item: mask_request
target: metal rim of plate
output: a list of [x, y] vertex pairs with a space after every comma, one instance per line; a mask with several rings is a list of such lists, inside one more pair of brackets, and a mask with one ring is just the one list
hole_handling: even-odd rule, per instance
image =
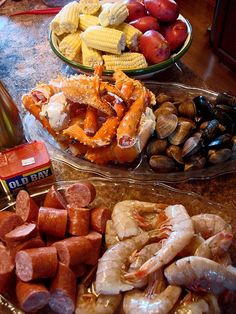
[[[127, 75], [132, 76], [138, 78], [147, 77], [151, 75], [156, 73], [161, 72], [168, 68], [181, 58], [187, 51], [190, 47], [192, 42], [192, 27], [189, 21], [180, 14], [178, 18], [185, 22], [187, 26], [188, 31], [188, 35], [183, 45], [179, 51], [175, 53], [168, 59], [164, 61], [157, 64], [151, 65], [147, 67], [142, 69], [128, 70], [123, 70]], [[67, 58], [59, 51], [58, 46], [58, 39], [56, 35], [51, 31], [49, 33], [49, 42], [52, 50], [59, 58], [70, 66], [75, 70], [82, 72], [82, 73], [93, 74], [94, 70], [92, 67], [85, 66], [78, 62], [72, 61]], [[115, 71], [110, 70], [104, 70], [102, 75], [106, 77], [111, 77]]]

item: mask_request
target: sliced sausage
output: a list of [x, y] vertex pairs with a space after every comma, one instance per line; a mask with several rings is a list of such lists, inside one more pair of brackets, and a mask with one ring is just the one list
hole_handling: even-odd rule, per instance
[[20, 190], [16, 198], [16, 214], [17, 214], [22, 218], [24, 222], [28, 222], [37, 221], [38, 212], [39, 208], [32, 198], [30, 196], [27, 191], [24, 190]]
[[2, 247], [1, 246], [0, 253], [0, 293], [2, 293], [6, 292], [8, 288], [12, 278], [13, 278], [14, 264], [10, 255], [6, 248]]
[[91, 228], [95, 231], [105, 234], [106, 224], [109, 219], [111, 219], [111, 210], [107, 208], [103, 207], [99, 207], [91, 210]]
[[57, 237], [56, 237], [49, 235], [48, 235], [46, 239], [46, 246], [50, 246], [56, 242], [60, 241], [62, 239]]
[[67, 223], [67, 210], [50, 208], [46, 207], [40, 207], [38, 217], [38, 227], [39, 231], [45, 234], [50, 235], [61, 238], [65, 236], [66, 229]]
[[5, 237], [5, 241], [10, 242], [14, 241], [18, 241], [25, 240], [31, 237], [34, 237], [37, 233], [36, 224], [32, 223], [26, 223], [24, 224], [19, 226], [14, 229], [6, 234]]
[[34, 279], [44, 278], [48, 278], [52, 277], [56, 274], [58, 261], [57, 258], [57, 253], [56, 248], [51, 246], [51, 247], [34, 248], [30, 249], [22, 250], [17, 253], [15, 258], [16, 268], [16, 274], [21, 281], [27, 282]]
[[5, 241], [5, 235], [9, 232], [14, 229], [18, 226], [22, 225], [24, 223], [21, 217], [15, 213], [8, 211], [1, 211], [0, 214], [0, 240]]
[[58, 266], [58, 270], [56, 275], [51, 284], [50, 290], [51, 296], [49, 303], [50, 308], [55, 312], [59, 314], [70, 314], [74, 313], [75, 308], [76, 286], [76, 278], [73, 272], [65, 265], [59, 262]]
[[70, 268], [73, 272], [74, 274], [77, 278], [82, 276], [86, 273], [87, 269], [86, 265], [82, 264], [80, 264], [76, 265], [70, 266]]
[[53, 185], [48, 191], [48, 192], [46, 195], [43, 205], [45, 207], [49, 207], [59, 209], [65, 209], [67, 204], [65, 200], [58, 190], [57, 190], [55, 186]]
[[95, 265], [97, 264], [100, 252], [102, 240], [102, 236], [100, 233], [94, 232], [90, 232], [85, 238], [89, 240], [92, 246], [92, 249], [87, 256], [85, 263], [89, 265]]
[[77, 208], [69, 207], [69, 205], [67, 210], [68, 212], [68, 231], [71, 235], [75, 235], [80, 236], [86, 235], [89, 233], [90, 217], [90, 209], [86, 208]]
[[74, 236], [54, 243], [55, 244], [51, 245], [56, 247], [58, 253], [59, 259], [62, 263], [68, 266], [70, 266], [80, 264], [84, 262], [87, 258], [90, 253], [91, 255], [92, 245], [91, 241], [83, 237], [78, 237]]
[[47, 304], [48, 304], [50, 298], [50, 294], [49, 292], [43, 284], [38, 282], [27, 283], [22, 281], [18, 279], [16, 285], [16, 296], [20, 306], [23, 311], [28, 312], [34, 312], [42, 308]]
[[22, 241], [11, 242], [7, 243], [11, 255], [14, 260], [15, 260], [15, 257], [18, 251], [27, 249], [34, 248], [44, 247], [45, 245], [45, 244], [39, 235], [36, 235], [36, 236], [30, 239], [26, 240], [22, 242]]
[[89, 182], [77, 182], [67, 188], [65, 192], [65, 196], [67, 201], [70, 206], [75, 208], [84, 207], [88, 206], [94, 199], [96, 195], [96, 191], [94, 185]]

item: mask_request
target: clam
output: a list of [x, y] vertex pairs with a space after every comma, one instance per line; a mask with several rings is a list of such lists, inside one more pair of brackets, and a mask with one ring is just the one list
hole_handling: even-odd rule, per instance
[[216, 150], [209, 150], [208, 155], [208, 161], [212, 164], [216, 164], [224, 162], [231, 158], [232, 154], [232, 152], [231, 150], [227, 148], [222, 148], [224, 149]]
[[164, 102], [159, 108], [154, 111], [155, 116], [158, 117], [159, 114], [170, 114], [172, 113], [177, 115], [177, 109], [173, 103], [169, 102]]
[[171, 145], [167, 148], [166, 152], [167, 156], [173, 159], [179, 164], [184, 164], [184, 162], [182, 156], [182, 148], [178, 146], [172, 145]]
[[196, 153], [201, 147], [201, 136], [202, 136], [201, 132], [197, 132], [191, 137], [186, 140], [183, 147], [182, 152], [182, 157], [187, 157], [192, 155]]
[[200, 155], [194, 155], [188, 160], [189, 161], [185, 163], [184, 170], [185, 171], [200, 169], [204, 168], [206, 162], [206, 158], [204, 156]]
[[179, 114], [189, 118], [193, 118], [195, 117], [197, 112], [196, 109], [195, 103], [190, 99], [188, 99], [180, 103], [179, 107], [178, 105], [178, 110]]
[[161, 104], [165, 102], [171, 101], [171, 96], [164, 93], [159, 93], [156, 97], [156, 102], [159, 104]]
[[188, 138], [192, 131], [195, 126], [194, 122], [190, 120], [182, 118], [179, 118], [177, 127], [173, 133], [168, 137], [169, 142], [174, 145], [179, 145], [185, 142], [186, 139]]
[[165, 152], [168, 145], [168, 143], [166, 139], [157, 139], [150, 141], [147, 147], [147, 153], [150, 158], [152, 155], [156, 155], [163, 154]]
[[150, 158], [149, 163], [151, 168], [156, 171], [159, 172], [165, 173], [166, 172], [171, 172], [175, 170], [175, 164], [174, 160], [166, 156], [162, 155], [154, 155]]
[[166, 138], [175, 131], [176, 128], [178, 123], [178, 119], [176, 115], [174, 114], [160, 114], [157, 116], [156, 123], [156, 131], [159, 138], [162, 139]]

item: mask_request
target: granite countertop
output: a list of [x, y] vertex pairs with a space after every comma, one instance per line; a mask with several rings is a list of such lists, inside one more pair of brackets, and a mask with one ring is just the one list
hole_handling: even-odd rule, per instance
[[[32, 88], [39, 82], [46, 82], [51, 78], [56, 77], [60, 72], [67, 75], [74, 72], [59, 59], [55, 55], [50, 48], [48, 40], [48, 25], [52, 18], [52, 15], [28, 15], [9, 17], [6, 15], [13, 12], [36, 8], [36, 9], [45, 8], [43, 2], [37, 0], [33, 1], [27, 0], [16, 2], [8, 0], [0, 8], [0, 78], [12, 96], [20, 110], [21, 108], [21, 96]], [[235, 189], [236, 177], [233, 173], [216, 178], [200, 181], [190, 181], [186, 183], [176, 184], [173, 186], [186, 190], [196, 192], [213, 200], [225, 205], [230, 205], [233, 209], [236, 205], [235, 196]], [[180, 61], [167, 70], [154, 76], [152, 79], [159, 81], [169, 81], [182, 83], [193, 86], [206, 88], [207, 87], [202, 80], [193, 73], [189, 68]], [[75, 179], [87, 177], [88, 174], [77, 171], [66, 165], [55, 161], [53, 164], [57, 180]]]

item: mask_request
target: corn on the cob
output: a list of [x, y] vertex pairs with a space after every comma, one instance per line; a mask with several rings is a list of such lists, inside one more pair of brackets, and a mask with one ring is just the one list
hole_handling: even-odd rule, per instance
[[74, 1], [63, 7], [63, 8], [55, 17], [50, 24], [50, 26], [51, 30], [55, 32], [58, 36], [64, 33], [72, 33], [76, 32], [77, 29], [79, 24], [79, 18], [80, 8], [78, 2]]
[[93, 15], [94, 14], [100, 9], [101, 5], [100, 1], [98, 0], [80, 0], [79, 5], [80, 5], [80, 9], [81, 13], [85, 14], [89, 14]]
[[145, 58], [143, 54], [134, 52], [135, 53], [129, 52], [125, 52], [118, 56], [116, 55], [103, 55], [104, 64], [106, 69], [109, 70], [114, 70], [116, 67], [123, 70], [133, 69], [137, 69], [147, 67], [147, 63]]
[[106, 6], [104, 6], [104, 8], [100, 14], [99, 17], [100, 24], [104, 27], [111, 26], [115, 26], [121, 24], [127, 17], [129, 13], [127, 6], [123, 3], [112, 3], [114, 4], [109, 4]]
[[71, 60], [74, 60], [76, 56], [80, 53], [81, 49], [81, 41], [80, 34], [79, 32], [75, 32], [77, 33], [70, 34], [63, 38], [59, 45], [59, 49], [65, 57], [66, 57]]
[[50, 25], [50, 27], [51, 31], [52, 31], [57, 35], [59, 36], [63, 34], [63, 29], [62, 31], [60, 22], [61, 21], [60, 17], [60, 13], [58, 13], [51, 22]]
[[100, 52], [99, 51], [92, 48], [90, 48], [86, 45], [84, 41], [82, 39], [82, 61], [83, 65], [87, 66], [92, 67], [97, 64], [103, 64], [103, 60]]
[[111, 28], [105, 28], [101, 26], [89, 26], [81, 35], [81, 39], [85, 41], [85, 42], [88, 47], [107, 52], [115, 54], [121, 54], [121, 53], [125, 48], [125, 34], [122, 32], [118, 30]]
[[139, 38], [142, 34], [143, 33], [136, 28], [131, 25], [126, 23], [123, 23], [119, 25], [115, 28], [123, 32], [126, 36], [126, 45], [130, 50], [135, 51], [139, 51]]
[[89, 26], [98, 25], [100, 24], [99, 19], [97, 16], [85, 14], [81, 14], [80, 16], [79, 23], [79, 27], [82, 31], [86, 30]]

